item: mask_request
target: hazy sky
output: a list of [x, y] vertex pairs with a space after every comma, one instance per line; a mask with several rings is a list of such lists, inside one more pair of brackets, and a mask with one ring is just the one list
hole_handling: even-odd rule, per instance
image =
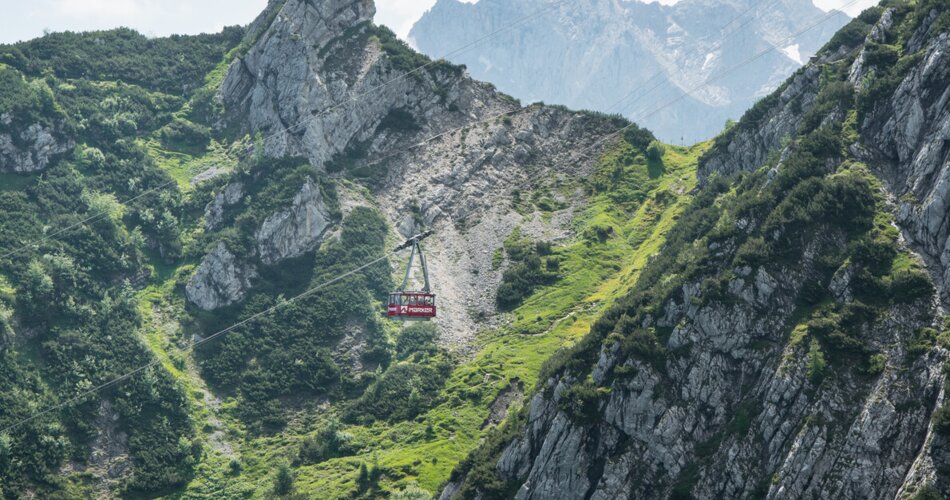
[[[216, 32], [226, 25], [247, 24], [264, 8], [268, 0], [0, 0], [0, 43], [29, 39], [42, 35], [45, 28], [54, 31], [82, 31], [127, 26], [149, 35], [161, 36], [176, 33]], [[378, 13], [376, 21], [389, 27], [404, 37], [415, 22], [436, 0], [376, 0]], [[878, 0], [858, 0], [846, 11], [853, 16]], [[825, 9], [833, 8], [847, 3], [851, 0], [814, 0], [816, 4]], [[659, 0], [663, 3], [675, 3], [679, 0]]]

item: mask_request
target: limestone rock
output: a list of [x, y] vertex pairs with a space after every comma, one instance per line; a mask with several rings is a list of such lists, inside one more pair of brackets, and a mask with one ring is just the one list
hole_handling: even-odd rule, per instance
[[205, 228], [210, 231], [216, 229], [223, 221], [225, 209], [238, 203], [244, 197], [244, 188], [243, 183], [237, 182], [226, 185], [225, 188], [215, 196], [214, 200], [206, 207], [205, 214]]
[[72, 150], [75, 145], [73, 140], [64, 137], [60, 130], [36, 123], [23, 130], [16, 139], [10, 134], [16, 132], [0, 132], [0, 172], [30, 173], [43, 170], [49, 165], [53, 158]]
[[211, 253], [204, 257], [194, 275], [188, 283], [185, 290], [187, 299], [201, 309], [209, 311], [230, 305], [243, 299], [247, 290], [252, 286], [252, 282], [257, 276], [256, 270], [252, 266], [240, 261], [222, 242]]
[[311, 180], [307, 180], [294, 199], [290, 208], [272, 215], [265, 220], [255, 236], [261, 260], [266, 264], [271, 265], [285, 259], [297, 257], [317, 247], [331, 224], [330, 213], [319, 187]]
[[[595, 415], [579, 421], [563, 411], [557, 401], [588, 372], [571, 373], [569, 369], [551, 381], [532, 399], [524, 428], [506, 447], [495, 464], [499, 476], [517, 485], [519, 499], [616, 498], [664, 498], [685, 487], [695, 498], [905, 498], [929, 484], [947, 496], [950, 485], [943, 472], [950, 461], [947, 439], [934, 432], [930, 415], [946, 401], [943, 368], [950, 354], [940, 346], [915, 359], [904, 352], [918, 329], [942, 320], [943, 309], [927, 298], [882, 306], [877, 318], [849, 334], [877, 355], [878, 372], [870, 374], [854, 368], [836, 370], [831, 379], [820, 382], [809, 376], [808, 344], [791, 342], [789, 335], [802, 321], [794, 315], [800, 295], [819, 273], [821, 253], [848, 245], [843, 233], [822, 231], [811, 234], [792, 262], [731, 269], [710, 268], [659, 307], [661, 316], [644, 318], [642, 327], [671, 327], [666, 354], [659, 362], [623, 352], [618, 341], [603, 345], [592, 371], [592, 383], [606, 390]], [[919, 41], [921, 56], [892, 94], [881, 99], [858, 126], [858, 143], [846, 146], [884, 181], [884, 188], [897, 207], [897, 218], [907, 247], [923, 257], [947, 304], [950, 260], [950, 95], [950, 33], [922, 35], [918, 31], [909, 39]], [[762, 111], [759, 126], [740, 128], [707, 155], [699, 172], [704, 179], [716, 172], [727, 176], [760, 168], [771, 153], [782, 161], [795, 144], [783, 144], [782, 136], [795, 133], [803, 115], [813, 108], [818, 89], [818, 72], [813, 64], [794, 76]], [[861, 270], [854, 264], [842, 268], [823, 285], [843, 305], [855, 300], [852, 286]], [[704, 278], [734, 273], [720, 297], [703, 297]], [[868, 37], [873, 41], [887, 38], [896, 21], [886, 11]], [[831, 109], [821, 121], [840, 124], [845, 118], [841, 110]], [[822, 56], [824, 61], [858, 57], [858, 47], [850, 54], [839, 52]], [[927, 16], [919, 31], [927, 31], [938, 16]], [[710, 249], [716, 255], [729, 249], [724, 244]]]

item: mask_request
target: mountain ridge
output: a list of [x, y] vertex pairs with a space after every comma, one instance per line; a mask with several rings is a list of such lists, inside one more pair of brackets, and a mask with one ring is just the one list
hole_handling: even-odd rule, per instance
[[[805, 60], [848, 18], [841, 13], [826, 13], [800, 2], [760, 5], [750, 2], [721, 2], [713, 6], [702, 2], [680, 2], [671, 7], [653, 3], [596, 1], [563, 5], [541, 0], [509, 3], [466, 3], [455, 0], [441, 0], [418, 21], [408, 36], [423, 52], [433, 56], [443, 56], [452, 36], [467, 42], [521, 19], [530, 18], [494, 40], [480, 44], [477, 50], [454, 56], [453, 61], [466, 64], [476, 78], [496, 83], [502, 90], [525, 100], [563, 103], [572, 107], [619, 112], [657, 132], [664, 141], [696, 143], [716, 135], [727, 118], [735, 117], [778, 84], [799, 65], [780, 51], [764, 54], [753, 68], [720, 78], [712, 85], [699, 85], [775, 44], [794, 46]], [[679, 100], [660, 113], [652, 113], [646, 103], [630, 106], [648, 94], [650, 102], [663, 103]], [[789, 43], [788, 38], [821, 17], [826, 20], [809, 35]], [[617, 81], [628, 82], [622, 90], [610, 84]], [[617, 111], [622, 98], [628, 100]]]
[[753, 108], [700, 159], [698, 197], [669, 235], [667, 246], [629, 294], [603, 315], [582, 343], [555, 356], [531, 402], [458, 470], [444, 497], [597, 498], [643, 496], [700, 497], [939, 497], [947, 493], [947, 334], [945, 265], [933, 259], [943, 239], [919, 228], [941, 227], [942, 183], [922, 180], [946, 176], [945, 119], [946, 69], [946, 4], [890, 2], [867, 11], [838, 33], [817, 58]]
[[[0, 49], [0, 78], [17, 83], [15, 97], [0, 96], [0, 115], [10, 113], [12, 130], [61, 123], [63, 149], [40, 172], [22, 173], [0, 162], [0, 425], [7, 426], [150, 362], [153, 367], [81, 402], [0, 436], [0, 490], [7, 496], [356, 497], [551, 497], [804, 495], [832, 490], [846, 496], [945, 493], [947, 322], [939, 299], [946, 168], [946, 2], [891, 2], [862, 16], [834, 36], [822, 54], [716, 140], [689, 147], [663, 145], [650, 132], [619, 117], [519, 102], [453, 65], [414, 53], [388, 30], [371, 24], [372, 1], [274, 0], [249, 28], [215, 35], [149, 40], [126, 31], [56, 35]], [[406, 260], [396, 255], [335, 282], [425, 228], [437, 233], [425, 242], [441, 317], [430, 325], [403, 325], [384, 320], [381, 306]], [[49, 228], [77, 226], [53, 238]]]

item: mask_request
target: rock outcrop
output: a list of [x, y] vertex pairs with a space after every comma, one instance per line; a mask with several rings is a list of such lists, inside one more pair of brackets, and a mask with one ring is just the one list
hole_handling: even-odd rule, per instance
[[[13, 131], [0, 132], [0, 172], [32, 173], [44, 170], [56, 156], [66, 153], [72, 150], [75, 145], [74, 141], [63, 136], [59, 129], [36, 123], [17, 133]], [[1, 130], [11, 123], [9, 115], [4, 114], [0, 118]]]
[[[375, 6], [371, 0], [311, 2], [302, 0], [290, 0], [273, 6], [272, 20], [246, 55], [232, 64], [220, 89], [220, 98], [227, 111], [226, 119], [252, 131], [267, 131], [264, 146], [267, 154], [274, 157], [305, 156], [317, 167], [346, 150], [348, 145], [371, 138], [379, 124], [392, 110], [405, 108], [412, 104], [422, 106], [433, 97], [427, 85], [420, 85], [416, 78], [398, 78], [402, 72], [394, 69], [385, 57], [378, 42], [367, 41]], [[441, 77], [428, 72], [421, 72], [416, 76], [424, 79]], [[372, 99], [354, 97], [372, 95]]]
[[264, 264], [271, 265], [283, 260], [296, 257], [314, 249], [321, 241], [325, 233], [332, 223], [329, 209], [325, 202], [319, 186], [309, 179], [295, 197], [290, 208], [272, 215], [265, 220], [256, 235], [259, 255]]
[[244, 197], [244, 188], [243, 183], [235, 182], [227, 185], [216, 195], [214, 199], [206, 208], [204, 216], [205, 218], [205, 229], [210, 231], [216, 229], [224, 220], [224, 215], [227, 208], [236, 204]]
[[219, 243], [215, 249], [203, 259], [193, 276], [186, 286], [186, 296], [189, 301], [204, 310], [209, 311], [230, 305], [243, 299], [247, 290], [251, 287], [253, 281], [257, 275], [256, 271], [253, 267], [238, 259], [227, 247], [224, 243]]
[[900, 202], [899, 221], [918, 249], [926, 256], [934, 271], [934, 277], [943, 288], [943, 299], [950, 305], [950, 202], [950, 115], [947, 111], [950, 100], [950, 33], [944, 33], [922, 50], [922, 62], [902, 80], [896, 91], [888, 101], [876, 106], [862, 124], [862, 133], [868, 137], [861, 145], [870, 160], [879, 166], [879, 170]]
[[[591, 174], [597, 152], [610, 145], [598, 140], [626, 124], [605, 117], [542, 106], [524, 108], [489, 85], [472, 80], [462, 68], [436, 61], [421, 69], [403, 62], [411, 52], [394, 41], [381, 42], [388, 34], [367, 22], [374, 12], [370, 2], [309, 2], [289, 0], [273, 3], [249, 31], [260, 33], [246, 55], [233, 63], [218, 94], [225, 108], [224, 121], [248, 132], [263, 134], [265, 152], [270, 157], [301, 156], [318, 168], [350, 164], [380, 179], [373, 197], [404, 238], [424, 227], [439, 227], [440, 237], [427, 245], [433, 279], [443, 298], [439, 324], [445, 343], [463, 347], [476, 334], [472, 316], [484, 319], [494, 316], [494, 294], [503, 273], [491, 265], [491, 255], [517, 225], [531, 235], [560, 238], [570, 234], [571, 207], [549, 221], [519, 215], [508, 202], [516, 190], [552, 189], [559, 180]], [[316, 247], [320, 236], [324, 211], [302, 199], [317, 193], [314, 185], [294, 208], [273, 214], [256, 234], [258, 256], [238, 256], [247, 261], [259, 256], [264, 263], [273, 263]], [[229, 193], [219, 194], [207, 211], [209, 228], [219, 229]], [[567, 200], [572, 207], [583, 203], [583, 194]]]
[[[900, 79], [894, 92], [865, 112], [861, 123], [857, 124], [860, 140], [848, 146], [852, 154], [869, 165], [887, 183], [892, 196], [899, 204], [898, 221], [915, 247], [926, 259], [945, 301], [950, 304], [950, 176], [950, 116], [946, 112], [950, 92], [950, 33], [928, 35], [938, 16], [929, 15], [915, 33], [908, 47], [922, 59]], [[708, 179], [713, 173], [727, 177], [757, 169], [773, 152], [781, 150], [785, 141], [797, 132], [805, 117], [815, 106], [819, 91], [819, 65], [844, 61], [850, 53], [843, 47], [835, 52], [824, 54], [797, 73], [774, 95], [768, 98], [753, 120], [721, 138], [723, 146], [715, 149], [702, 159], [699, 170], [701, 181]], [[864, 92], [871, 79], [889, 67], [877, 67], [867, 62], [867, 49], [861, 48], [848, 70], [848, 81], [857, 93]], [[894, 36], [894, 8], [883, 12], [868, 34], [867, 42], [880, 43]], [[841, 121], [844, 117], [832, 112], [828, 116]]]

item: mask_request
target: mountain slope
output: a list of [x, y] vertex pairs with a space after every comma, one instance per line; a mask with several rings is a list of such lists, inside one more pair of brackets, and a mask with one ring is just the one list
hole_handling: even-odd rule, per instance
[[[666, 141], [693, 143], [715, 136], [727, 119], [736, 117], [771, 90], [812, 55], [848, 18], [840, 13], [790, 42], [790, 38], [826, 15], [807, 1], [760, 2], [725, 0], [713, 2], [683, 1], [672, 6], [634, 1], [602, 0], [557, 3], [547, 0], [466, 3], [456, 0], [441, 0], [414, 25], [410, 37], [423, 53], [436, 57], [446, 56], [452, 48], [479, 40], [484, 34], [517, 25], [463, 53], [447, 55], [453, 62], [465, 64], [476, 78], [495, 83], [502, 90], [527, 101], [555, 102], [574, 107], [620, 113], [646, 125]], [[653, 110], [682, 96], [714, 76], [718, 80], [657, 113]], [[771, 52], [729, 74], [724, 73], [771, 46], [789, 50]]]
[[[155, 365], [144, 373], [0, 436], [0, 476], [5, 495], [271, 497], [289, 487], [302, 495], [378, 495], [420, 487], [434, 493], [468, 452], [520, 402], [549, 354], [575, 341], [612, 298], [630, 285], [689, 197], [702, 148], [649, 148], [653, 135], [617, 118], [539, 105], [527, 107], [464, 74], [464, 69], [416, 55], [386, 30], [372, 25], [372, 2], [275, 0], [247, 30], [206, 37], [147, 40], [129, 31], [57, 35], [1, 49], [5, 74], [23, 90], [4, 103], [14, 132], [38, 124], [54, 136], [61, 149], [24, 168], [2, 164], [2, 252], [0, 267], [3, 327], [0, 424], [6, 426], [151, 361]], [[408, 328], [380, 318], [380, 306], [405, 255], [292, 302], [286, 300], [373, 259], [427, 226], [438, 231], [426, 244], [442, 316], [433, 328]], [[273, 306], [280, 310], [191, 349], [220, 330]], [[180, 69], [173, 75], [140, 74], [142, 60]], [[43, 144], [17, 141], [10, 139], [37, 159]], [[603, 140], [626, 125], [625, 137]]]
[[934, 234], [945, 215], [947, 152], [946, 147], [948, 4], [938, 1], [914, 3], [894, 1], [868, 11], [837, 34], [813, 61], [751, 110], [705, 154], [699, 165], [701, 189], [631, 292], [608, 310], [575, 348], [559, 353], [539, 382], [542, 388], [523, 412], [468, 460], [446, 492], [464, 497], [515, 495], [519, 498], [714, 497], [879, 497], [947, 495], [948, 429], [945, 405], [947, 346], [945, 263], [933, 258], [942, 251], [942, 235]]

